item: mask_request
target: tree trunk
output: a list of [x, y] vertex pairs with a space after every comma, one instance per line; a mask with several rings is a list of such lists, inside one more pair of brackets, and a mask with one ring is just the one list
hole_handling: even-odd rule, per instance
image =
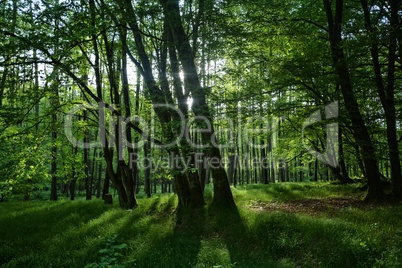
[[245, 160], [246, 170], [246, 184], [249, 184], [250, 182], [250, 171], [251, 173], [250, 164], [250, 153], [249, 144], [248, 140], [245, 144], [246, 150], [246, 156]]
[[[128, 77], [127, 72], [127, 53], [126, 49], [127, 45], [126, 43], [127, 35], [126, 29], [122, 27], [120, 34], [122, 45], [122, 56], [121, 54], [122, 62], [122, 69], [121, 73], [122, 87], [122, 91], [124, 103], [125, 118], [130, 120], [131, 116], [129, 89]], [[137, 165], [137, 161], [134, 161], [134, 163], [126, 163], [122, 158], [120, 162], [122, 166], [122, 170], [124, 175], [124, 180], [128, 198], [128, 207], [135, 207], [138, 205], [135, 196], [135, 190], [138, 171]], [[137, 154], [137, 144], [133, 142], [132, 131], [130, 127], [129, 128], [126, 123], [126, 129], [125, 133], [122, 133], [121, 136], [125, 135], [127, 143], [127, 152], [130, 160], [130, 156]]]
[[52, 113], [51, 117], [52, 119], [51, 144], [52, 145], [51, 152], [51, 178], [52, 176], [51, 185], [51, 189], [50, 200], [58, 200], [57, 189], [57, 153], [58, 125], [57, 108], [59, 103], [58, 98], [58, 92], [59, 82], [58, 71], [54, 68], [53, 72], [57, 76], [56, 80], [53, 85], [53, 89], [54, 91], [50, 101], [52, 106]]
[[[166, 111], [166, 107], [159, 107], [166, 103], [167, 94], [159, 88], [154, 78], [152, 71], [152, 67], [142, 40], [142, 36], [139, 29], [137, 21], [136, 21], [134, 9], [130, 0], [126, 0], [125, 2], [119, 2], [122, 9], [125, 10], [125, 17], [133, 33], [138, 55], [141, 62], [141, 67], [139, 62], [135, 62], [139, 68], [149, 91], [154, 109], [160, 121], [167, 140], [168, 142], [172, 142], [175, 137], [171, 125], [172, 116], [170, 112]], [[193, 202], [195, 198], [190, 198], [189, 190], [190, 191], [194, 192], [195, 187], [190, 187], [189, 182], [189, 178], [183, 175], [183, 167], [174, 166], [172, 170], [175, 175], [176, 194], [177, 192], [179, 199], [178, 210], [187, 206], [201, 206], [204, 204]], [[169, 151], [173, 157], [180, 157], [180, 153], [177, 148], [171, 148]], [[202, 189], [199, 187], [200, 194], [196, 195], [202, 197]], [[197, 181], [193, 181], [193, 185], [196, 185]]]
[[[86, 145], [83, 152], [84, 171], [85, 173], [85, 186], [86, 196], [86, 200], [90, 200], [92, 196], [90, 184], [91, 184], [91, 180], [90, 167], [90, 163], [89, 156], [90, 152], [88, 151], [90, 150]], [[88, 144], [89, 142], [89, 138], [90, 134], [88, 129], [85, 131], [84, 138], [84, 144]], [[83, 115], [84, 122], [88, 123], [87, 113], [88, 112], [84, 110], [84, 117]], [[89, 128], [87, 125], [86, 128]]]
[[318, 175], [319, 171], [318, 164], [318, 160], [319, 159], [315, 158], [314, 165], [314, 177], [313, 179], [316, 183], [318, 180]]
[[[194, 61], [194, 54], [192, 50], [182, 24], [178, 0], [161, 0], [164, 10], [164, 14], [169, 24], [178, 53], [183, 70], [184, 76], [184, 83], [186, 90], [192, 94], [193, 100], [193, 111], [195, 116], [205, 118], [209, 121], [211, 127], [209, 132], [202, 132], [201, 136], [204, 144], [210, 144], [215, 132], [211, 115], [206, 100], [205, 89], [201, 87], [201, 86]], [[222, 166], [223, 165], [218, 165], [217, 167], [211, 168], [214, 186], [214, 194], [213, 205], [224, 207], [234, 207], [235, 205], [226, 172]], [[221, 163], [221, 155], [219, 149], [213, 145], [206, 152], [209, 158], [220, 162]]]
[[346, 184], [350, 183], [354, 183], [354, 181], [350, 178], [346, 168], [345, 161], [344, 157], [343, 144], [342, 127], [339, 127], [338, 139], [339, 141], [339, 165], [340, 179], [341, 183]]
[[354, 138], [363, 151], [363, 160], [367, 174], [368, 186], [368, 190], [364, 200], [382, 198], [384, 195], [380, 180], [378, 167], [373, 145], [368, 131], [359, 110], [359, 107], [353, 92], [352, 85], [349, 72], [343, 50], [342, 41], [342, 24], [343, 0], [336, 0], [336, 5], [335, 16], [333, 16], [330, 0], [323, 0], [324, 6], [328, 21], [329, 29], [329, 38], [331, 50], [332, 62], [340, 80], [341, 90], [343, 96], [346, 109], [350, 117], [352, 124]]
[[228, 157], [229, 161], [228, 166], [228, 173], [229, 183], [232, 184], [233, 184], [234, 180], [235, 168], [235, 152], [234, 145], [230, 145], [230, 147], [228, 150]]
[[101, 197], [101, 193], [102, 177], [102, 163], [99, 163], [98, 166], [98, 172], [97, 176], [98, 175], [96, 191], [96, 197], [99, 198]]
[[263, 139], [261, 142], [261, 173], [262, 177], [261, 179], [264, 184], [268, 184], [269, 183], [268, 176], [268, 171], [267, 173], [268, 168], [267, 155], [266, 156], [267, 147], [264, 143]]
[[[9, 69], [7, 65], [5, 65], [2, 75], [0, 83], [0, 109], [1, 109], [3, 102], [4, 94], [6, 86], [7, 78], [9, 71]], [[12, 16], [11, 29], [10, 27], [11, 32], [14, 32], [16, 27], [17, 20], [18, 6], [18, 0], [12, 0], [12, 7], [13, 11]], [[8, 58], [7, 60], [6, 58], [4, 63], [8, 63]], [[14, 53], [14, 51], [11, 52]]]
[[109, 177], [107, 172], [105, 172], [104, 182], [103, 186], [102, 195], [102, 199], [104, 199], [105, 195], [109, 193], [110, 181]]
[[147, 196], [149, 199], [151, 196], [151, 185], [150, 178], [151, 162], [149, 158], [148, 149], [149, 151], [149, 143], [148, 141], [144, 143], [143, 151], [144, 149], [144, 164], [145, 168], [144, 170], [145, 184], [144, 189]]
[[[190, 138], [190, 130], [188, 126], [184, 126], [182, 120], [179, 115], [173, 112], [171, 119], [173, 123], [173, 130], [176, 135], [185, 135], [179, 137], [180, 152], [184, 160], [188, 161], [189, 167], [186, 167], [185, 173], [188, 181], [191, 198], [190, 201], [191, 202], [190, 207], [200, 207], [204, 205], [203, 190], [198, 172], [195, 171], [197, 163], [196, 160], [196, 154], [195, 149], [190, 146], [191, 139]], [[173, 79], [173, 89], [178, 101], [178, 105], [179, 109], [183, 115], [186, 121], [188, 118], [188, 111], [187, 96], [183, 94], [183, 89], [179, 74], [180, 74], [179, 63], [173, 41], [173, 37], [165, 17], [164, 27], [164, 31], [167, 42], [167, 45], [162, 48], [160, 70], [160, 74], [161, 87], [166, 97], [167, 103], [173, 106], [174, 102], [171, 96], [171, 93], [168, 87], [167, 76], [167, 51], [169, 51], [170, 62], [171, 66], [171, 71]], [[180, 133], [183, 128], [184, 127], [184, 133]]]
[[366, 0], [361, 0], [365, 21], [365, 26], [371, 37], [371, 58], [373, 62], [373, 67], [375, 75], [377, 89], [382, 106], [385, 112], [385, 116], [387, 127], [386, 131], [387, 135], [390, 162], [391, 168], [392, 192], [394, 196], [402, 197], [402, 176], [397, 137], [395, 100], [395, 63], [396, 59], [397, 37], [396, 33], [400, 28], [398, 12], [398, 7], [400, 7], [400, 1], [396, 0], [389, 1], [390, 5], [390, 42], [388, 48], [388, 68], [386, 72], [387, 82], [386, 87], [383, 78], [383, 74], [379, 57], [379, 51], [377, 33], [377, 26], [372, 26], [369, 8]]

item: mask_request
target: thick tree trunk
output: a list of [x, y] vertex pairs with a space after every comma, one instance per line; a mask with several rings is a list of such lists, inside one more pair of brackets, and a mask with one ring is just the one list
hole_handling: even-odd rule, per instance
[[[184, 76], [184, 83], [186, 90], [192, 94], [193, 100], [193, 111], [195, 116], [205, 118], [210, 122], [210, 132], [202, 132], [201, 136], [204, 144], [211, 144], [211, 141], [214, 136], [214, 130], [213, 121], [206, 100], [205, 90], [201, 86], [194, 61], [194, 54], [192, 50], [182, 24], [178, 0], [161, 0], [164, 10], [164, 14], [169, 24], [178, 53], [183, 70]], [[234, 207], [235, 205], [226, 172], [221, 164], [211, 168], [214, 186], [214, 194], [213, 205], [217, 206]], [[205, 152], [210, 160], [221, 162], [221, 155], [219, 149], [213, 146]]]
[[[154, 109], [160, 121], [167, 140], [169, 142], [173, 141], [174, 137], [174, 132], [171, 125], [172, 116], [170, 111], [165, 111], [168, 109], [156, 108], [162, 104], [165, 104], [167, 96], [164, 91], [159, 88], [154, 78], [152, 71], [152, 67], [143, 43], [142, 36], [139, 31], [138, 24], [134, 15], [135, 14], [134, 9], [130, 0], [126, 0], [124, 3], [120, 3], [121, 7], [126, 11], [125, 17], [133, 33], [138, 55], [141, 62], [140, 70], [149, 91], [152, 102], [154, 106]], [[195, 203], [193, 198], [191, 198], [190, 190], [194, 193], [195, 187], [190, 187], [189, 178], [182, 173], [183, 169], [178, 166], [174, 166], [172, 171], [175, 175], [176, 194], [178, 194], [179, 200], [178, 208], [180, 209], [189, 206], [202, 206], [204, 203]], [[167, 150], [175, 157], [181, 155], [177, 148]], [[199, 186], [200, 192], [198, 196], [202, 196], [201, 188]], [[137, 61], [137, 66], [140, 66]]]
[[[183, 115], [186, 121], [188, 118], [188, 109], [187, 96], [183, 94], [182, 84], [179, 75], [180, 73], [179, 64], [176, 53], [175, 47], [174, 47], [172, 34], [165, 18], [164, 27], [164, 31], [167, 43], [162, 49], [161, 55], [160, 74], [161, 87], [166, 97], [167, 103], [174, 107], [174, 102], [171, 96], [172, 95], [168, 87], [167, 74], [167, 52], [169, 51], [170, 62], [171, 66], [171, 71], [173, 79], [173, 89], [178, 101], [178, 106], [180, 111]], [[198, 172], [195, 171], [197, 163], [195, 157], [196, 157], [194, 148], [190, 146], [189, 142], [191, 142], [184, 137], [190, 138], [190, 129], [186, 126], [183, 125], [182, 119], [177, 113], [173, 113], [171, 118], [173, 125], [173, 132], [177, 135], [182, 135], [181, 131], [184, 126], [184, 136], [179, 137], [180, 152], [184, 160], [188, 162], [189, 166], [186, 168], [185, 173], [188, 181], [191, 199], [190, 202], [190, 207], [202, 207], [204, 204], [203, 190]]]

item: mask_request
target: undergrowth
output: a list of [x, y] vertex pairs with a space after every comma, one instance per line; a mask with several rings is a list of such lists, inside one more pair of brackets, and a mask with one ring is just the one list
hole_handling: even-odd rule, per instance
[[[139, 207], [129, 211], [113, 206], [104, 205], [101, 200], [51, 201], [11, 202], [0, 203], [0, 267], [271, 267], [400, 267], [402, 252], [401, 204], [355, 207], [351, 206], [341, 207], [335, 214], [319, 213], [312, 215], [301, 211], [289, 212], [279, 210], [257, 211], [250, 209], [250, 204], [258, 201], [267, 204], [292, 202], [297, 204], [298, 200], [334, 198], [348, 196], [361, 198], [362, 194], [358, 185], [346, 186], [321, 183], [284, 183], [272, 185], [246, 185], [232, 189], [238, 206], [238, 211], [224, 211], [212, 210], [207, 206], [202, 210], [178, 216], [175, 212], [176, 196], [172, 194], [156, 195], [150, 199], [139, 197]], [[211, 189], [206, 189], [206, 196], [210, 203]]]

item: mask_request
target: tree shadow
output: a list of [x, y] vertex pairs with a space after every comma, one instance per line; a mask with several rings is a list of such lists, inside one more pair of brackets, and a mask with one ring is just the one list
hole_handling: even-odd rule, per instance
[[[369, 255], [374, 253], [360, 248], [356, 242], [359, 236], [355, 227], [336, 221], [330, 221], [320, 218], [300, 216], [294, 214], [279, 212], [272, 212], [268, 213], [257, 213], [245, 239], [249, 241], [250, 257], [250, 265], [240, 259], [235, 267], [338, 267], [342, 264], [345, 267], [370, 267], [375, 264], [371, 262]], [[237, 249], [233, 249], [235, 254]]]
[[216, 233], [224, 242], [229, 253], [231, 267], [268, 267], [266, 266], [254, 266], [256, 260], [249, 256], [246, 248], [252, 249], [253, 246], [250, 241], [249, 231], [237, 208], [226, 209], [222, 208], [211, 208], [209, 212], [209, 218], [212, 230], [212, 233]]
[[[173, 211], [175, 204], [175, 198], [173, 195], [166, 200], [161, 199], [155, 200], [150, 203], [149, 208], [144, 208], [145, 215], [129, 219], [124, 226], [122, 226], [120, 232], [127, 243], [129, 248], [127, 252], [129, 267], [196, 267], [198, 254], [200, 250], [202, 237], [204, 233], [205, 223], [205, 210], [202, 208], [196, 210], [192, 209], [184, 210], [179, 213]], [[132, 222], [136, 222], [134, 227]]]
[[208, 218], [213, 220], [211, 228], [213, 228], [216, 233], [218, 233], [223, 240], [229, 253], [230, 259], [230, 265], [225, 267], [243, 267], [247, 268], [251, 267], [294, 267], [277, 258], [268, 252], [270, 241], [273, 237], [267, 237], [261, 236], [265, 233], [263, 228], [269, 228], [269, 226], [264, 226], [263, 224], [255, 226], [248, 226], [247, 222], [243, 217], [237, 208], [233, 209], [212, 209]]

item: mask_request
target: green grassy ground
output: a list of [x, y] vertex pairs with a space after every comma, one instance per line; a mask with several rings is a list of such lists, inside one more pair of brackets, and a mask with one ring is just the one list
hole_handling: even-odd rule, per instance
[[[150, 199], [140, 198], [138, 208], [131, 211], [121, 210], [116, 206], [106, 206], [99, 200], [53, 201], [12, 202], [0, 203], [0, 267], [91, 267], [100, 267], [101, 257], [109, 253], [116, 253], [116, 263], [124, 264], [128, 267], [402, 267], [402, 204], [363, 204], [358, 200], [362, 194], [358, 189], [358, 185], [350, 186], [332, 185], [320, 183], [283, 183], [285, 184], [241, 186], [233, 190], [239, 210], [235, 212], [215, 211], [208, 209], [177, 218], [173, 210], [177, 201], [174, 195], [159, 195]], [[105, 245], [106, 240], [114, 235], [118, 236]], [[209, 188], [207, 196], [211, 196]]]

